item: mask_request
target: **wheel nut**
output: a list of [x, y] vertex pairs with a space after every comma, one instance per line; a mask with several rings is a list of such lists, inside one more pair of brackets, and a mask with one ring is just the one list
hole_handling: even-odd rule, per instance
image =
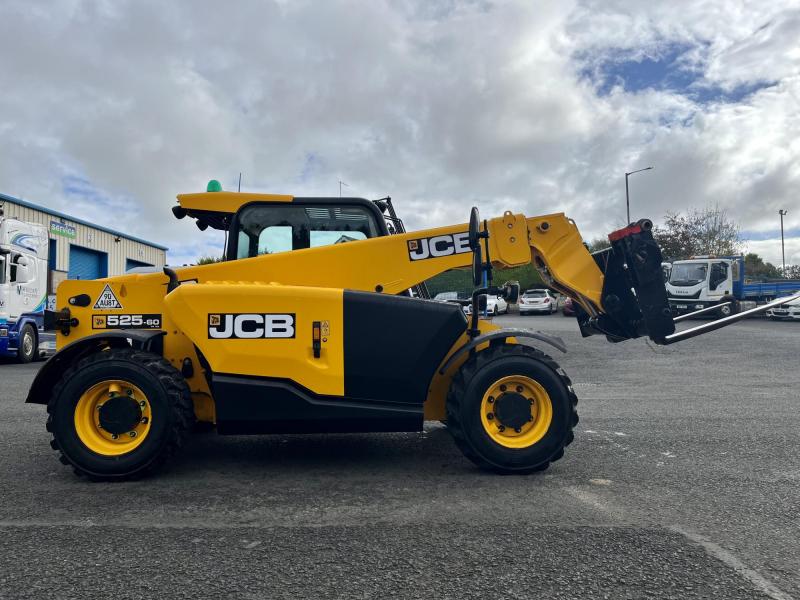
[[517, 434], [521, 433], [521, 428], [519, 427], [517, 427], [514, 429]]
[[506, 391], [507, 387], [504, 383], [503, 385], [500, 385], [500, 390], [504, 392]]
[[523, 391], [523, 387], [518, 385], [517, 387], [516, 385], [516, 392], [518, 393], [522, 393]]
[[500, 432], [506, 431], [505, 430], [505, 426], [501, 425], [500, 424], [499, 428], [498, 428]]
[[146, 408], [146, 402], [144, 401], [140, 401], [139, 403], [140, 407], [144, 408], [145, 406]]
[[112, 392], [108, 392], [108, 396], [109, 398], [113, 398], [114, 397], [114, 393]]
[[135, 438], [137, 434], [136, 433], [135, 431], [131, 431], [130, 430], [129, 435], [131, 438]]
[[489, 420], [493, 420], [494, 416], [493, 413], [488, 413], [487, 415], [487, 419]]
[[112, 434], [111, 436], [112, 440], [116, 440], [118, 439], [118, 435], [116, 434]]
[[126, 392], [128, 396], [132, 396], [133, 394], [133, 390], [131, 389], [127, 389]]
[[148, 419], [147, 417], [143, 417], [141, 420], [142, 425], [143, 424], [147, 424], [149, 420]]
[[493, 396], [489, 396], [488, 399], [488, 403], [493, 403], [495, 399]]

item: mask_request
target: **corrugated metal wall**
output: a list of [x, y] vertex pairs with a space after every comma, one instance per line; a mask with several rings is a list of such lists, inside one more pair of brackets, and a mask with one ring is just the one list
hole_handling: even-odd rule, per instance
[[[108, 276], [124, 274], [127, 258], [161, 267], [166, 263], [165, 251], [121, 236], [117, 243], [113, 234], [65, 219], [63, 223], [75, 227], [77, 236], [73, 239], [59, 235], [49, 234], [50, 238], [56, 241], [57, 255], [56, 266], [50, 265], [49, 268], [64, 271], [68, 271], [69, 249], [71, 244], [108, 253]], [[49, 231], [51, 221], [61, 222], [61, 219], [40, 211], [19, 205], [9, 201], [3, 201], [4, 212], [6, 217], [44, 225]]]

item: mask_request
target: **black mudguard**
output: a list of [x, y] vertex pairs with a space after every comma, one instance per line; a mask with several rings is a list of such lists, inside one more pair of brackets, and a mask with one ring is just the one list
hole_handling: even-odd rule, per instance
[[64, 371], [82, 357], [94, 351], [98, 351], [107, 346], [118, 346], [131, 345], [135, 347], [161, 354], [162, 350], [161, 338], [167, 332], [161, 331], [148, 331], [127, 330], [123, 331], [109, 331], [85, 337], [69, 344], [48, 359], [39, 371], [32, 384], [25, 403], [47, 404], [54, 384], [59, 380]]
[[534, 339], [548, 344], [554, 347], [560, 351], [566, 353], [566, 346], [561, 338], [540, 332], [535, 332], [522, 329], [500, 329], [476, 337], [462, 346], [447, 359], [442, 365], [439, 370], [439, 374], [444, 374], [457, 359], [465, 353], [470, 351], [487, 342], [494, 343], [504, 343], [509, 338], [516, 338], [519, 343], [524, 343], [530, 339]]

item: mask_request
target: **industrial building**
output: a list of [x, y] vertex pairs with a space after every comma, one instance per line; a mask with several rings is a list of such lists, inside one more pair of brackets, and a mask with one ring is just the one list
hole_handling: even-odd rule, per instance
[[0, 210], [5, 217], [44, 225], [49, 232], [48, 293], [52, 295], [62, 279], [93, 279], [122, 274], [133, 268], [151, 266], [160, 268], [165, 265], [167, 248], [110, 228], [100, 226], [30, 202], [0, 193]]

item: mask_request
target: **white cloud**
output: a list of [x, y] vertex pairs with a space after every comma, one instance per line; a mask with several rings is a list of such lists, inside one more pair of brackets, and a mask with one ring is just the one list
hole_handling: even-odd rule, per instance
[[[798, 2], [509, 2], [243, 2], [232, 6], [211, 2], [75, 2], [38, 7], [29, 2], [5, 2], [0, 9], [0, 22], [9, 24], [0, 43], [0, 191], [82, 216], [173, 247], [172, 262], [186, 262], [197, 252], [210, 253], [218, 240], [169, 214], [176, 193], [201, 190], [212, 176], [231, 188], [242, 170], [245, 190], [312, 195], [336, 195], [341, 177], [355, 194], [372, 198], [392, 194], [402, 215], [414, 229], [466, 219], [469, 206], [477, 203], [485, 216], [508, 208], [534, 214], [563, 209], [576, 219], [588, 238], [600, 235], [621, 224], [624, 217], [624, 171], [653, 163], [655, 170], [631, 178], [633, 215], [659, 217], [666, 211], [719, 203], [748, 230], [776, 231], [778, 207], [800, 216], [796, 193], [800, 179]], [[599, 96], [584, 73], [620, 51], [629, 57], [658, 56], [678, 45], [697, 72], [696, 85], [730, 89], [767, 80], [777, 84], [732, 103], [697, 104], [690, 96], [670, 90], [614, 91]], [[109, 204], [100, 212], [63, 190], [68, 176], [85, 177]]]

